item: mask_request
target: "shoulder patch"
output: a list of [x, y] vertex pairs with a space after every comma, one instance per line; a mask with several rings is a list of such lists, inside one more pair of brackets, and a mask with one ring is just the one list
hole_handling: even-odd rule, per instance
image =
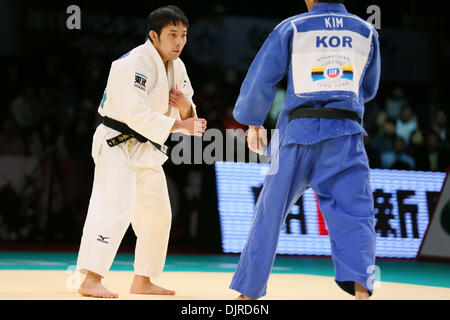
[[146, 86], [147, 78], [146, 76], [140, 73], [136, 72], [135, 73], [134, 86], [140, 89], [145, 91], [146, 90]]

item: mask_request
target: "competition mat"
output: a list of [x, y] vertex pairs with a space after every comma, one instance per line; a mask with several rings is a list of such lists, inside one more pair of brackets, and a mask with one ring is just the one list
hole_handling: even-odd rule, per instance
[[[128, 293], [133, 275], [133, 254], [119, 253], [104, 281], [105, 287], [119, 294], [119, 299], [135, 300], [232, 300], [239, 294], [228, 287], [239, 259], [238, 255], [168, 255], [164, 271], [161, 277], [151, 279], [156, 284], [177, 291], [175, 296], [135, 295]], [[82, 277], [75, 269], [77, 254], [72, 252], [0, 252], [0, 300], [58, 300], [99, 299], [82, 297], [77, 293], [76, 288]], [[450, 265], [445, 263], [404, 260], [395, 261], [381, 260], [376, 262], [374, 300], [450, 300]], [[334, 282], [334, 271], [331, 259], [326, 257], [321, 258], [277, 256], [268, 285], [267, 295], [261, 299], [278, 300], [353, 300], [353, 297], [342, 291]]]

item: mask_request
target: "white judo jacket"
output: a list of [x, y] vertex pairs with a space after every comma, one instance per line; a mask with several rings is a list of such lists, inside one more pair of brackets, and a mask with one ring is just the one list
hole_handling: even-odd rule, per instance
[[[151, 41], [147, 40], [144, 44], [135, 48], [112, 63], [106, 87], [101, 104], [98, 109], [99, 114], [125, 123], [131, 128], [148, 139], [161, 145], [167, 140], [175, 120], [181, 120], [179, 111], [169, 105], [169, 93], [172, 88], [182, 91], [192, 106], [193, 117], [197, 117], [195, 104], [192, 99], [194, 93], [183, 62], [179, 58], [169, 62], [167, 71], [161, 58]], [[132, 165], [139, 167], [150, 167], [156, 165], [161, 165], [167, 160], [167, 156], [155, 148], [150, 142], [140, 143], [135, 138], [132, 143], [123, 143], [113, 147], [123, 149]], [[92, 154], [95, 163], [98, 164], [101, 148], [110, 148], [104, 141], [117, 136], [119, 132], [100, 124], [94, 135]]]

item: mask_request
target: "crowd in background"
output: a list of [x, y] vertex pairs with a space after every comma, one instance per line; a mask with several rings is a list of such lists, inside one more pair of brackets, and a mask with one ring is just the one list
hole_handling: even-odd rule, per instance
[[[83, 32], [58, 29], [61, 24], [52, 23], [52, 14], [61, 14], [65, 19], [64, 10], [51, 5], [40, 7], [43, 3], [16, 1], [24, 7], [20, 9], [22, 46], [16, 54], [0, 56], [0, 66], [4, 79], [0, 96], [0, 159], [2, 163], [0, 200], [3, 204], [0, 210], [0, 241], [67, 242], [78, 243], [88, 207], [94, 167], [91, 155], [92, 138], [99, 121], [97, 110], [104, 92], [111, 62], [142, 41], [141, 28], [144, 23], [142, 12], [123, 12], [124, 8], [119, 2], [115, 10], [96, 1], [83, 7]], [[448, 129], [450, 102], [446, 99], [447, 75], [450, 69], [450, 50], [448, 36], [442, 31], [447, 29], [449, 22], [443, 10], [428, 13], [419, 1], [411, 1], [399, 11], [382, 10], [382, 25], [404, 30], [429, 30], [432, 44], [428, 49], [434, 56], [428, 61], [432, 82], [417, 78], [406, 81], [383, 80], [375, 100], [366, 105], [364, 117], [365, 145], [371, 168], [434, 171], [445, 171], [450, 164], [450, 136]], [[203, 245], [218, 242], [219, 227], [218, 216], [210, 213], [218, 209], [214, 196], [215, 185], [214, 168], [209, 165], [173, 165], [168, 161], [165, 167], [173, 212], [171, 243], [188, 243], [192, 238]], [[232, 112], [245, 74], [242, 68], [226, 68], [213, 63], [203, 65], [191, 56], [194, 51], [184, 50], [181, 57], [185, 63], [195, 92], [194, 97], [198, 115], [208, 120], [208, 128], [222, 129], [248, 129], [234, 120]], [[191, 24], [204, 18], [214, 19], [229, 15], [248, 15], [281, 19], [304, 10], [304, 4], [274, 7], [254, 6], [248, 1], [237, 6], [218, 0], [202, 4], [189, 4]], [[286, 81], [282, 81], [277, 88], [277, 93], [265, 124], [268, 129], [274, 128], [286, 94]], [[200, 34], [200, 40], [206, 39], [197, 54], [211, 49], [217, 42], [218, 33]], [[367, 15], [365, 9], [372, 1], [361, 1], [349, 3], [348, 9], [361, 16]], [[19, 159], [35, 159], [28, 164], [33, 170], [16, 169], [24, 164]], [[22, 185], [18, 186], [11, 180], [15, 173], [21, 173]], [[262, 40], [262, 30], [249, 29], [249, 34], [257, 33]], [[384, 52], [395, 54], [395, 47], [388, 46]], [[253, 43], [255, 50], [263, 43]], [[199, 41], [198, 35], [189, 41]], [[406, 68], [412, 70], [417, 66], [411, 65]]]
[[369, 156], [371, 168], [396, 169], [426, 171], [445, 171], [450, 164], [449, 152], [450, 148], [450, 139], [448, 129], [448, 115], [449, 106], [448, 102], [442, 99], [440, 88], [433, 86], [421, 91], [423, 96], [418, 98], [409, 96], [410, 92], [406, 92], [401, 86], [391, 86], [390, 90], [384, 99], [377, 99], [366, 106], [365, 125], [368, 135], [366, 139], [366, 150]]
[[[12, 63], [7, 66], [7, 86], [2, 98], [0, 137], [0, 155], [31, 156], [43, 157], [50, 154], [59, 157], [77, 159], [89, 159], [93, 133], [98, 123], [97, 110], [106, 82], [109, 62], [101, 63], [99, 59], [91, 58], [84, 64], [70, 67], [53, 57], [44, 61], [34, 70], [18, 63]], [[364, 126], [369, 135], [365, 139], [371, 168], [418, 170], [429, 171], [444, 171], [449, 164], [450, 139], [448, 130], [449, 102], [444, 99], [442, 89], [436, 86], [430, 86], [421, 90], [421, 95], [417, 95], [416, 88], [389, 83], [381, 83], [379, 93], [376, 99], [365, 106]], [[200, 116], [206, 118], [209, 128], [228, 129], [247, 128], [234, 120], [232, 113], [239, 90], [245, 74], [230, 68], [226, 70], [208, 70], [211, 77], [190, 73], [195, 92], [194, 99]], [[276, 100], [266, 122], [267, 128], [273, 128], [283, 101], [284, 88], [279, 86]], [[33, 82], [32, 77], [22, 75], [27, 73], [31, 76], [35, 73], [39, 73], [40, 82]]]

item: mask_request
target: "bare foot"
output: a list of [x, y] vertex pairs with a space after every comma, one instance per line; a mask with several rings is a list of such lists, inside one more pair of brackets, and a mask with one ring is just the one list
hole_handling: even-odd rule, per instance
[[139, 294], [162, 295], [175, 295], [175, 291], [169, 290], [158, 286], [152, 283], [151, 282], [149, 277], [139, 276], [140, 275], [135, 275], [130, 289], [130, 293], [135, 294]]
[[84, 281], [80, 286], [78, 290], [79, 294], [83, 296], [91, 297], [106, 298], [118, 298], [118, 294], [112, 292], [105, 288], [101, 283], [102, 277], [94, 273], [88, 271], [88, 273]]
[[369, 292], [363, 287], [359, 284], [355, 282], [355, 300], [369, 300]]
[[241, 294], [241, 295], [234, 299], [237, 300], [256, 300], [258, 299], [251, 298]]

